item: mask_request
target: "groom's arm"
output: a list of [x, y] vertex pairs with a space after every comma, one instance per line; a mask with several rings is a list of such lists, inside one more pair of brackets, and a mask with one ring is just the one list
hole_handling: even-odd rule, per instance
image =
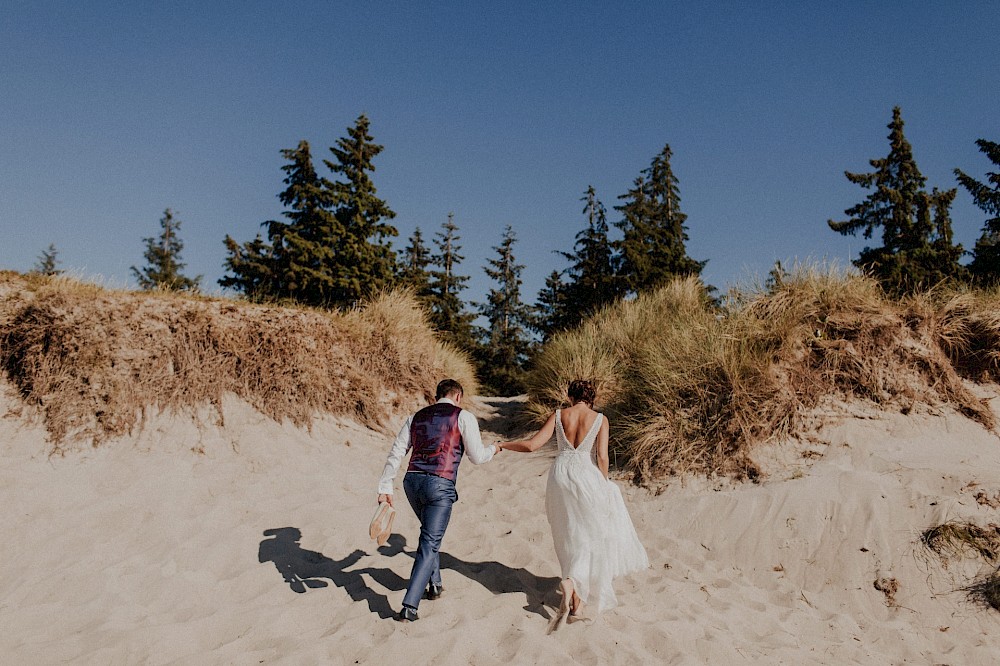
[[378, 495], [393, 495], [394, 480], [406, 451], [410, 448], [410, 431], [412, 423], [412, 415], [405, 422], [396, 437], [389, 452], [378, 486]]
[[477, 465], [489, 462], [497, 451], [495, 445], [484, 446], [482, 440], [478, 421], [473, 414], [463, 409], [459, 415], [459, 428], [465, 447], [465, 451], [472, 463]]

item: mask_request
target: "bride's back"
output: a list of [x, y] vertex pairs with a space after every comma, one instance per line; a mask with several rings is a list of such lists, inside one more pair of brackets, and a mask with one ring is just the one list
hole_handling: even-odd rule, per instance
[[567, 441], [575, 447], [579, 446], [590, 431], [598, 417], [598, 413], [589, 407], [586, 403], [579, 402], [571, 407], [560, 411], [561, 425]]

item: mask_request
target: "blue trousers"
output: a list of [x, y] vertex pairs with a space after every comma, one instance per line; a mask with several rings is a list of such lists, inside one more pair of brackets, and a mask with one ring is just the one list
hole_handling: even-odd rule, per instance
[[452, 505], [458, 498], [454, 482], [431, 474], [408, 473], [404, 476], [403, 488], [409, 502], [421, 525], [418, 547], [407, 590], [402, 604], [416, 609], [429, 582], [441, 585], [441, 578], [439, 556], [440, 547], [452, 513]]

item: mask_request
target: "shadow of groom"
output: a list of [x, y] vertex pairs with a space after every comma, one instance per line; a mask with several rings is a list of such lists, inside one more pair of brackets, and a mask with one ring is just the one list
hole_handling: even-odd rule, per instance
[[384, 620], [395, 616], [386, 596], [377, 593], [368, 586], [361, 575], [366, 573], [388, 590], [397, 591], [405, 589], [407, 581], [390, 570], [370, 568], [347, 570], [368, 553], [357, 549], [341, 560], [334, 560], [318, 552], [305, 549], [300, 546], [301, 531], [293, 526], [266, 530], [262, 533], [268, 538], [260, 541], [258, 559], [260, 563], [272, 562], [292, 590], [301, 594], [309, 589], [326, 588], [328, 584], [324, 579], [328, 579], [336, 586], [344, 589], [354, 602], [366, 601], [370, 610]]
[[[523, 608], [546, 619], [552, 619], [545, 602], [548, 598], [550, 606], [557, 607], [558, 603], [555, 592], [559, 582], [559, 577], [540, 577], [523, 568], [513, 568], [496, 561], [484, 561], [476, 562], [466, 561], [441, 550], [440, 555], [440, 565], [442, 570], [450, 570], [478, 583], [495, 595], [517, 593], [525, 594], [527, 603]], [[405, 551], [406, 541], [404, 536], [392, 533], [386, 546], [379, 549], [380, 554], [391, 557], [401, 554], [414, 558], [416, 553]]]
[[[366, 574], [385, 589], [396, 592], [405, 590], [408, 581], [389, 569], [371, 567], [347, 570], [369, 554], [361, 550], [355, 550], [341, 560], [334, 560], [318, 552], [305, 549], [300, 546], [301, 530], [293, 527], [266, 529], [263, 534], [266, 538], [260, 542], [258, 557], [260, 563], [272, 562], [292, 590], [299, 593], [328, 586], [327, 579], [346, 591], [354, 602], [366, 601], [371, 611], [384, 620], [395, 616], [386, 595], [377, 593], [367, 585], [362, 575]], [[554, 596], [559, 579], [555, 577], [540, 577], [522, 568], [516, 569], [495, 561], [469, 562], [442, 551], [440, 557], [441, 568], [455, 572], [478, 583], [494, 594], [524, 593], [528, 602], [523, 608], [548, 620], [551, 616], [545, 602], [549, 595]], [[401, 554], [413, 559], [415, 554], [406, 550], [406, 538], [392, 533], [387, 544], [378, 549], [380, 554], [390, 558]]]

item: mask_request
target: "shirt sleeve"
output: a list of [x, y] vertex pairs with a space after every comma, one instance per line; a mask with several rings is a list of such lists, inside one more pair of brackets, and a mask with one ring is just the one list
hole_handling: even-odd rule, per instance
[[474, 415], [466, 410], [461, 410], [459, 417], [459, 427], [465, 447], [465, 452], [473, 464], [479, 465], [490, 461], [496, 452], [496, 447], [492, 444], [487, 447], [483, 444], [478, 422]]
[[406, 420], [395, 439], [389, 452], [378, 486], [378, 494], [393, 494], [394, 486], [394, 480], [400, 466], [402, 459], [410, 447], [410, 431], [412, 423], [412, 416]]

